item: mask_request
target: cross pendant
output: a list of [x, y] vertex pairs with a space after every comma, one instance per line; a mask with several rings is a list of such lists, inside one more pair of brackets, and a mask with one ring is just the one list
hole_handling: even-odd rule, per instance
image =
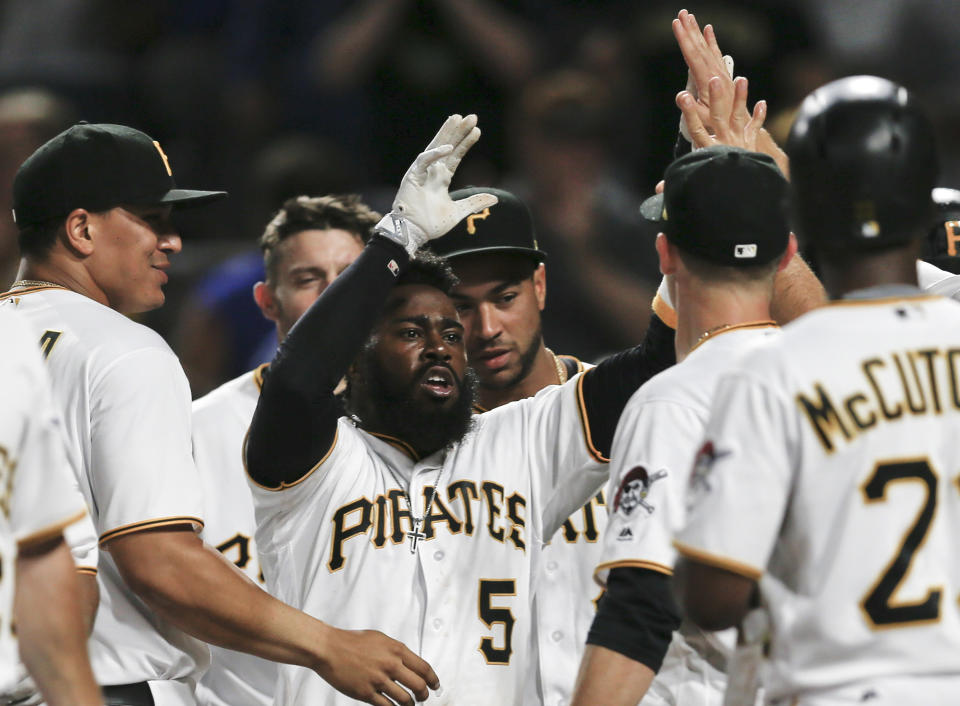
[[414, 517], [412, 520], [412, 530], [407, 532], [406, 534], [410, 539], [410, 553], [415, 554], [417, 550], [417, 544], [420, 539], [425, 539], [426, 535], [419, 530], [424, 518]]

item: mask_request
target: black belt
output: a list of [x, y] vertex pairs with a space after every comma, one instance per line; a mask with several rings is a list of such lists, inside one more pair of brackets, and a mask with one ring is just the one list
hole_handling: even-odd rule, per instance
[[102, 690], [105, 706], [155, 706], [154, 698], [147, 682], [141, 682], [132, 684], [103, 686]]

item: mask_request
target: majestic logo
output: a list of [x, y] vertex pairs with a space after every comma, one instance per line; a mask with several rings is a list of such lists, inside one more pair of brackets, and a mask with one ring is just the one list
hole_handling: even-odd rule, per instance
[[640, 465], [630, 470], [624, 478], [617, 492], [614, 502], [614, 512], [622, 509], [624, 516], [630, 516], [637, 507], [642, 507], [648, 514], [652, 514], [656, 507], [646, 501], [648, 494], [653, 483], [662, 478], [667, 476], [667, 470], [661, 469], [651, 475]]
[[172, 172], [167, 155], [165, 153], [161, 147], [158, 141], [153, 141], [153, 143], [160, 155], [164, 163], [168, 176], [172, 176]]
[[623, 528], [620, 532], [617, 537], [617, 541], [631, 541], [635, 538], [631, 528], [628, 526]]
[[468, 233], [472, 235], [477, 233], [477, 231], [475, 222], [477, 219], [484, 220], [490, 216], [490, 210], [488, 206], [478, 213], [468, 216], [466, 220], [467, 225], [466, 228]]

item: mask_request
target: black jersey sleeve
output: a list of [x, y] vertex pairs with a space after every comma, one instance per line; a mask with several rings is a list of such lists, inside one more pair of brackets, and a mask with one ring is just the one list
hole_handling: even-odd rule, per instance
[[643, 664], [655, 672], [659, 670], [671, 640], [673, 631], [680, 626], [680, 614], [670, 591], [670, 577], [655, 571], [633, 567], [616, 567], [610, 570], [607, 582], [607, 589], [599, 603], [597, 612], [588, 634], [587, 643], [605, 647]]
[[333, 392], [370, 334], [396, 277], [409, 261], [406, 251], [388, 239], [374, 235], [355, 262], [333, 281], [288, 333], [265, 374], [258, 404], [251, 423], [245, 451], [248, 473], [258, 483], [267, 487], [279, 487], [303, 477], [331, 448], [343, 405]]
[[626, 403], [635, 391], [650, 378], [674, 364], [676, 360], [674, 344], [675, 331], [666, 325], [660, 318], [653, 314], [643, 342], [635, 347], [611, 356], [584, 374], [581, 386], [582, 399], [591, 447], [600, 458], [609, 459], [614, 433], [622, 411]]

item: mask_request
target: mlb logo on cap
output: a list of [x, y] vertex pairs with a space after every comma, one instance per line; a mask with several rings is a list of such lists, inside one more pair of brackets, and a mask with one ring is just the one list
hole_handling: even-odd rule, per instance
[[644, 201], [640, 209], [644, 218], [657, 223], [670, 242], [688, 253], [720, 266], [751, 267], [767, 264], [783, 254], [789, 242], [790, 230], [787, 218], [788, 185], [771, 156], [732, 147], [718, 145], [689, 153], [672, 162], [666, 170], [664, 191]]

